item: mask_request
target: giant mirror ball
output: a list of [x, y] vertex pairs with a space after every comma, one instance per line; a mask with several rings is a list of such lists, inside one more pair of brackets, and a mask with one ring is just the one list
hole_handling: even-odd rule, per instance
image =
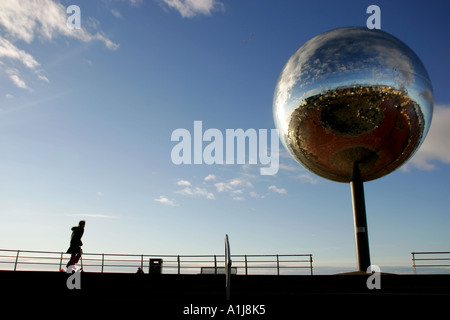
[[433, 110], [433, 96], [431, 82], [424, 66], [415, 53], [405, 44], [386, 32], [359, 27], [345, 27], [323, 33], [306, 42], [289, 58], [278, 79], [274, 93], [273, 112], [276, 127], [279, 131], [281, 141], [292, 156], [302, 165], [310, 171], [324, 178], [340, 182], [351, 182], [357, 165], [362, 181], [370, 181], [388, 174], [406, 162], [417, 150], [423, 141], [429, 129]]

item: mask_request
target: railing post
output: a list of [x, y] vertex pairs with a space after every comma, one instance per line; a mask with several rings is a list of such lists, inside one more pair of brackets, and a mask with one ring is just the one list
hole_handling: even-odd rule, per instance
[[62, 266], [63, 256], [63, 252], [61, 252], [60, 259], [59, 271], [60, 270], [62, 270]]
[[217, 257], [218, 256], [214, 255], [214, 271], [215, 269], [214, 274], [217, 274]]
[[416, 253], [412, 252], [412, 256], [413, 264], [414, 274], [416, 274], [416, 270], [415, 259], [415, 254]]
[[179, 275], [180, 273], [180, 255], [178, 255], [177, 258], [178, 272]]
[[18, 259], [20, 250], [17, 250], [17, 253], [15, 263], [14, 270], [15, 272], [17, 267], [18, 261]]
[[104, 253], [102, 253], [102, 258], [101, 273], [105, 272], [104, 271]]
[[313, 261], [312, 258], [312, 254], [310, 254], [310, 271], [312, 276], [313, 274], [313, 263], [312, 265]]
[[276, 255], [277, 261], [277, 275], [280, 275], [279, 264], [279, 255], [278, 254]]
[[245, 275], [248, 275], [248, 268], [247, 255], [245, 255]]
[[143, 270], [143, 254], [141, 254], [141, 270]]

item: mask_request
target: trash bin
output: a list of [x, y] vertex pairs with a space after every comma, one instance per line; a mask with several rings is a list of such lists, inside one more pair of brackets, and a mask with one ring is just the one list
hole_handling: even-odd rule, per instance
[[161, 274], [163, 261], [162, 259], [150, 259], [149, 272], [149, 274]]

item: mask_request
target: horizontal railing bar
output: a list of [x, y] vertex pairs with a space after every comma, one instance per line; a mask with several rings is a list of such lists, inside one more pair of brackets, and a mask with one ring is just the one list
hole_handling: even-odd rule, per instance
[[429, 261], [444, 260], [450, 260], [450, 258], [416, 258], [413, 260], [418, 261]]
[[[141, 257], [141, 256], [150, 258], [165, 257], [171, 257], [175, 258], [180, 257], [185, 257], [189, 258], [194, 257], [194, 258], [209, 257], [213, 258], [215, 255], [151, 255], [129, 254], [115, 254], [107, 253], [103, 254], [99, 253], [83, 253], [83, 255], [94, 255], [103, 256], [101, 255], [108, 256], [126, 256]], [[249, 258], [254, 257], [276, 257], [277, 255], [252, 255], [231, 255], [234, 257], [241, 257], [245, 258], [245, 257]], [[69, 255], [69, 253], [63, 252], [59, 252], [37, 251], [30, 251], [20, 250], [21, 253], [46, 253], [59, 254], [63, 253], [64, 254]], [[285, 257], [290, 256], [288, 257], [299, 256], [306, 256], [304, 255], [278, 255], [280, 257]], [[17, 252], [17, 250], [6, 250], [0, 249], [0, 251], [13, 251]], [[216, 255], [217, 258], [225, 257], [222, 255]], [[12, 257], [11, 255], [7, 257]], [[303, 260], [306, 261], [310, 260]]]
[[446, 265], [414, 265], [417, 267], [433, 267], [437, 266], [446, 267], [450, 267], [450, 264]]
[[412, 254], [450, 254], [450, 252], [412, 252]]
[[[90, 253], [86, 252], [88, 253], [83, 253], [83, 255], [88, 255], [121, 256], [137, 256], [142, 257], [140, 256], [149, 257], [172, 257], [177, 258], [178, 256], [183, 257], [223, 257], [225, 256], [220, 254], [214, 255], [215, 254], [203, 255], [190, 255], [192, 254], [184, 255], [175, 255], [153, 254], [131, 254], [109, 253]], [[26, 250], [4, 249], [0, 249], [0, 251], [16, 252], [19, 251], [22, 253], [26, 252], [29, 253], [44, 253], [59, 254], [63, 253], [64, 255], [69, 253], [58, 251], [48, 251]], [[277, 254], [237, 254], [231, 256], [236, 257], [263, 257], [272, 256], [276, 258]], [[285, 256], [313, 256], [310, 254], [278, 254], [279, 258], [280, 257]]]
[[[19, 256], [19, 257], [21, 260], [26, 259], [39, 259], [43, 260], [41, 259], [54, 260], [60, 260], [60, 257], [50, 257], [34, 256]], [[14, 259], [17, 257], [13, 257]]]
[[[20, 262], [20, 264], [24, 264], [37, 265], [51, 265], [55, 266], [56, 265], [55, 263], [45, 262]], [[13, 263], [15, 262], [10, 262]]]

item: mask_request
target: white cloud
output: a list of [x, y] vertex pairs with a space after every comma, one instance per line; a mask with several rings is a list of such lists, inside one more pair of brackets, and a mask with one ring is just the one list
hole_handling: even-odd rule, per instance
[[[208, 199], [216, 199], [216, 197], [224, 196], [236, 201], [243, 201], [247, 199], [264, 199], [275, 194], [285, 194], [289, 193], [286, 189], [277, 187], [273, 182], [266, 184], [263, 181], [259, 175], [253, 175], [248, 172], [250, 167], [243, 166], [241, 175], [237, 177], [229, 179], [224, 179], [212, 174], [207, 175], [203, 180], [201, 187], [197, 187], [195, 183], [188, 182], [187, 180], [179, 180], [176, 185], [185, 186], [182, 190], [175, 191], [175, 193], [190, 196], [195, 196], [204, 197]], [[259, 189], [264, 188], [260, 193], [256, 188], [257, 186]], [[215, 193], [210, 189], [214, 187], [215, 189]], [[213, 183], [207, 183], [211, 181]]]
[[287, 190], [283, 188], [279, 188], [274, 185], [272, 185], [268, 187], [268, 190], [272, 191], [276, 193], [283, 194], [287, 194]]
[[319, 179], [315, 178], [314, 176], [308, 173], [302, 173], [302, 174], [294, 176], [293, 178], [300, 180], [302, 182], [306, 183], [315, 184], [319, 183]]
[[140, 6], [143, 2], [143, 0], [129, 0], [129, 1], [131, 5], [136, 7]]
[[[30, 44], [36, 37], [43, 41], [54, 41], [55, 38], [62, 36], [68, 38], [74, 38], [84, 42], [97, 41], [102, 42], [108, 49], [115, 50], [120, 46], [108, 38], [100, 31], [89, 32], [82, 26], [87, 25], [92, 19], [82, 17], [83, 21], [81, 29], [71, 29], [66, 25], [67, 17], [66, 9], [60, 2], [49, 0], [24, 0], [22, 1], [0, 1], [0, 57], [2, 64], [6, 65], [7, 70], [13, 68], [9, 63], [16, 61], [20, 62], [29, 70], [33, 71], [37, 76], [39, 80], [49, 82], [48, 78], [40, 74], [41, 70], [36, 70], [40, 65], [38, 61], [29, 53], [21, 49], [14, 44], [15, 41], [23, 41]], [[29, 89], [25, 82], [19, 76], [17, 72], [12, 77], [9, 73], [9, 77], [14, 84], [20, 88]]]
[[435, 105], [433, 117], [430, 129], [426, 137], [424, 142], [418, 151], [402, 169], [404, 171], [408, 171], [412, 167], [424, 170], [431, 170], [436, 169], [436, 162], [440, 162], [444, 164], [450, 164], [450, 145], [449, 141], [450, 133], [450, 105]]
[[41, 75], [38, 75], [38, 79], [43, 81], [49, 83], [49, 79], [45, 76]]
[[234, 200], [240, 201], [245, 200], [244, 194], [247, 192], [254, 192], [248, 190], [253, 188], [253, 184], [249, 181], [250, 175], [246, 175], [242, 177], [231, 179], [226, 182], [219, 182], [214, 184], [214, 185], [219, 193], [228, 193], [232, 198]]
[[[59, 36], [72, 37], [85, 42], [96, 40], [103, 42], [109, 49], [117, 49], [119, 46], [107, 38], [100, 32], [94, 34], [89, 32], [83, 27], [81, 29], [75, 30], [68, 28], [66, 22], [68, 16], [66, 12], [66, 8], [60, 3], [52, 0], [25, 0], [21, 1], [0, 1], [0, 24], [4, 29], [8, 35], [14, 39], [22, 40], [29, 43], [37, 36], [41, 39], [50, 41]], [[83, 21], [88, 20], [82, 17]]]
[[115, 9], [111, 9], [110, 12], [117, 18], [122, 18], [122, 17], [121, 13], [117, 10]]
[[153, 200], [170, 206], [178, 206], [178, 204], [176, 204], [174, 200], [171, 200], [164, 196], [160, 196], [159, 198]]
[[249, 193], [251, 197], [256, 198], [262, 198], [262, 196], [260, 196], [257, 192], [253, 191], [252, 191]]
[[175, 192], [176, 193], [184, 195], [193, 196], [201, 196], [206, 198], [207, 199], [211, 199], [211, 200], [215, 199], [215, 195], [211, 192], [209, 192], [206, 188], [194, 187], [187, 187], [183, 189]]
[[293, 172], [297, 171], [301, 171], [301, 167], [300, 165], [286, 164], [279, 164], [279, 168], [282, 170], [290, 171]]
[[223, 3], [217, 0], [162, 0], [170, 7], [177, 10], [181, 15], [183, 17], [188, 18], [193, 17], [199, 14], [210, 15], [212, 11], [220, 10], [224, 9]]
[[227, 182], [220, 182], [215, 184], [215, 188], [216, 187], [218, 192], [226, 192], [224, 191], [232, 192], [236, 190], [237, 188], [242, 187], [251, 187], [253, 186], [251, 182], [243, 178], [234, 178], [236, 179], [232, 179]]
[[17, 87], [31, 91], [31, 89], [27, 86], [25, 82], [19, 75], [19, 70], [15, 68], [10, 67], [1, 61], [0, 62], [0, 73], [4, 73], [3, 74], [8, 76], [8, 77]]
[[15, 74], [11, 74], [9, 77], [12, 81], [17, 87], [25, 89], [29, 89], [25, 82], [23, 80], [19, 78], [19, 76]]
[[191, 186], [191, 183], [189, 181], [185, 180], [179, 180], [177, 183], [177, 185], [182, 186]]
[[9, 99], [12, 99], [14, 96], [12, 94], [8, 93], [4, 95], [6, 96], [5, 97]]
[[217, 178], [214, 174], [210, 174], [204, 178], [204, 181], [213, 181], [217, 179]]
[[[27, 68], [34, 69], [40, 64], [28, 53], [18, 48], [12, 43], [8, 40], [0, 36], [0, 58], [4, 57], [17, 60], [24, 64]], [[0, 24], [1, 26], [1, 19]], [[1, 18], [1, 13], [0, 16]]]

